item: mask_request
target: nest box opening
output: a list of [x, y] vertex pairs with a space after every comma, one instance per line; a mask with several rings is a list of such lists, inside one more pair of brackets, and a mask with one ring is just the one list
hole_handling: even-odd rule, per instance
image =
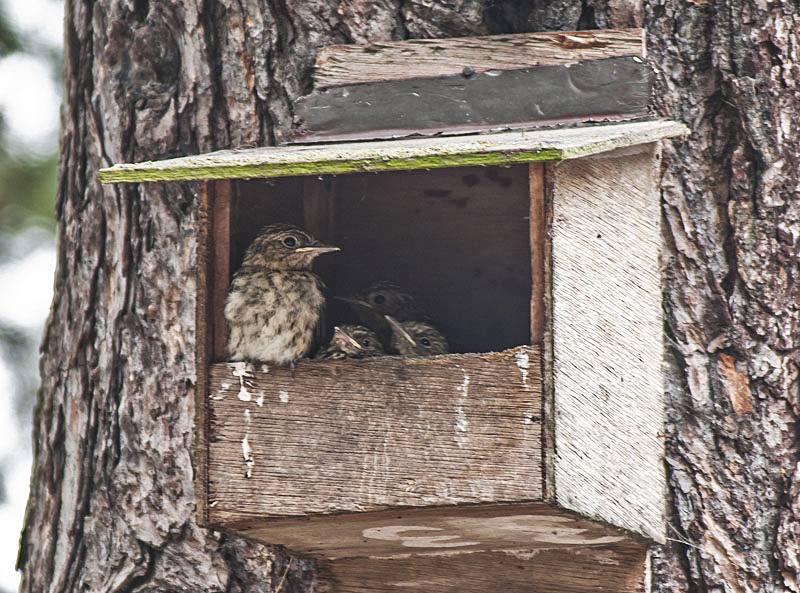
[[[323, 241], [340, 247], [342, 252], [316, 260], [315, 269], [328, 287], [327, 326], [355, 322], [351, 306], [332, 297], [348, 297], [379, 281], [392, 281], [414, 296], [421, 309], [448, 339], [453, 353], [500, 351], [532, 343], [530, 316], [542, 313], [540, 304], [533, 301], [532, 253], [544, 247], [531, 243], [531, 175], [541, 175], [541, 165], [522, 165], [486, 166], [244, 180], [225, 182], [227, 188], [227, 223], [216, 231], [229, 237], [217, 237], [214, 247], [215, 268], [228, 271], [218, 281], [220, 294], [240, 265], [246, 248], [264, 225], [283, 221], [301, 226]], [[215, 362], [223, 362], [227, 327], [221, 323], [214, 324]], [[224, 297], [214, 302], [214, 318], [223, 321]]]

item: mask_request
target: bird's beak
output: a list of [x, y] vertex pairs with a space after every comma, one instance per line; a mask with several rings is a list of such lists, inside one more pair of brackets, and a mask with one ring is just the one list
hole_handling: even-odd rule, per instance
[[362, 351], [363, 347], [345, 331], [339, 327], [335, 325], [334, 330], [333, 339], [334, 343], [344, 346], [346, 343], [357, 349]]
[[322, 254], [331, 252], [335, 252], [340, 251], [340, 248], [334, 246], [322, 245], [317, 246], [303, 247], [295, 249], [295, 253], [307, 254], [311, 254], [315, 257]]
[[372, 309], [372, 306], [367, 302], [363, 300], [351, 297], [344, 297], [334, 296], [333, 298], [340, 301], [350, 304]]
[[413, 338], [408, 333], [397, 320], [392, 317], [388, 315], [383, 316], [388, 322], [393, 330], [399, 334], [407, 341], [413, 346], [416, 347], [417, 345]]

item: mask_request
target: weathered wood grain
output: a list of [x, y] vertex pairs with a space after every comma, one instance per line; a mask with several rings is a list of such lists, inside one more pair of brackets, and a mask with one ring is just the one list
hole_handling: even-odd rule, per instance
[[515, 163], [578, 158], [611, 150], [688, 134], [686, 125], [670, 121], [658, 120], [561, 129], [527, 130], [463, 136], [276, 147], [220, 151], [159, 161], [119, 164], [100, 170], [99, 177], [103, 183], [205, 179], [268, 177], [437, 168], [474, 165], [504, 165]]
[[654, 71], [644, 59], [635, 56], [583, 61], [566, 65], [552, 65], [512, 70], [494, 70], [466, 75], [405, 79], [339, 86], [314, 91], [295, 102], [296, 126], [291, 140], [298, 142], [386, 138], [571, 124], [583, 122], [622, 121], [648, 116]]
[[435, 77], [459, 74], [467, 67], [476, 72], [516, 69], [536, 66], [569, 63], [584, 60], [633, 55], [646, 57], [644, 30], [636, 28], [629, 29], [534, 33], [442, 39], [417, 39], [395, 42], [380, 42], [362, 45], [338, 45], [322, 48], [317, 57], [314, 75], [315, 88], [417, 77]]
[[647, 546], [641, 543], [625, 542], [593, 547], [589, 546], [554, 548], [535, 550], [522, 548], [469, 553], [443, 552], [394, 558], [349, 558], [336, 561], [318, 560], [318, 590], [323, 593], [473, 593], [499, 592], [507, 593], [646, 593], [645, 585]]
[[637, 537], [541, 503], [508, 504], [411, 509], [306, 518], [282, 519], [235, 525], [236, 530], [250, 538], [269, 544], [279, 543], [318, 557], [320, 590], [339, 593], [446, 592], [483, 593], [487, 591], [527, 592], [531, 591], [580, 593], [592, 591], [639, 592], [644, 590], [646, 543]]
[[529, 235], [531, 279], [530, 316], [530, 327], [531, 343], [544, 348], [545, 314], [545, 243], [547, 239], [547, 222], [545, 216], [545, 208], [544, 167], [543, 163], [531, 163], [528, 168], [529, 210]]
[[561, 505], [663, 541], [665, 536], [665, 478], [663, 460], [664, 403], [663, 398], [663, 323], [661, 301], [659, 208], [654, 178], [658, 168], [654, 145], [650, 145], [637, 152], [628, 151], [553, 165], [552, 279], [553, 373], [555, 405], [555, 475], [556, 501]]
[[211, 206], [213, 212], [211, 221], [210, 240], [210, 247], [213, 251], [213, 267], [211, 271], [212, 291], [210, 295], [210, 302], [206, 304], [211, 310], [213, 318], [209, 320], [210, 328], [204, 329], [211, 332], [213, 345], [213, 360], [224, 360], [227, 341], [227, 325], [224, 315], [224, 306], [228, 295], [231, 277], [231, 202], [232, 184], [230, 180], [221, 180], [214, 183]]
[[[195, 363], [201, 377], [207, 375], [214, 353], [213, 295], [214, 291], [214, 252], [212, 238], [213, 234], [214, 182], [200, 183], [198, 199], [198, 217], [199, 229], [197, 243], [197, 265], [196, 322], [197, 333]], [[193, 461], [195, 465], [194, 488], [197, 495], [197, 521], [204, 525], [207, 521], [208, 482], [207, 463], [208, 455], [206, 435], [207, 431], [207, 415], [208, 381], [200, 380], [195, 391], [195, 413], [196, 439], [193, 454]]]
[[209, 405], [209, 519], [215, 524], [248, 518], [373, 510], [395, 506], [423, 506], [528, 500], [541, 498], [541, 397], [538, 347], [522, 347], [499, 353], [422, 358], [386, 357], [361, 361], [301, 361], [294, 369], [272, 366], [247, 371], [244, 364], [218, 364], [212, 366]]

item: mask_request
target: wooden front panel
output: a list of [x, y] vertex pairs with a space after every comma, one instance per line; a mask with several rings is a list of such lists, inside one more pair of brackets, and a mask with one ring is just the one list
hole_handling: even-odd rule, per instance
[[395, 507], [413, 507], [541, 499], [542, 494], [540, 350], [535, 347], [520, 347], [505, 352], [425, 358], [385, 357], [362, 361], [300, 361], [294, 370], [276, 366], [253, 368], [242, 363], [212, 365], [209, 395], [209, 518], [212, 523], [226, 523], [250, 518], [367, 511]]

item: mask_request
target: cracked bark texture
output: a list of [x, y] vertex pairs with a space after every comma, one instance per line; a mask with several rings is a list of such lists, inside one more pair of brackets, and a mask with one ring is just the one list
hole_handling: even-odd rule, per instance
[[663, 178], [665, 299], [669, 347], [667, 444], [672, 540], [668, 546], [654, 549], [653, 590], [703, 592], [800, 591], [800, 466], [798, 462], [798, 335], [800, 331], [800, 212], [798, 159], [792, 134], [799, 127], [800, 15], [789, 0], [651, 1], [629, 0], [232, 0], [170, 2], [151, 0], [68, 0], [66, 8], [66, 85], [58, 201], [59, 249], [55, 300], [42, 344], [42, 382], [35, 422], [35, 464], [28, 514], [21, 544], [22, 591], [274, 591], [286, 571], [283, 593], [314, 590], [313, 562], [204, 529], [195, 523], [192, 457], [195, 387], [195, 279], [198, 217], [195, 185], [174, 183], [101, 186], [96, 170], [110, 164], [281, 141], [290, 125], [292, 101], [309, 90], [316, 48], [337, 43], [534, 31], [646, 26], [651, 57], [661, 66], [659, 111], [695, 129], [689, 140], [665, 145]]

